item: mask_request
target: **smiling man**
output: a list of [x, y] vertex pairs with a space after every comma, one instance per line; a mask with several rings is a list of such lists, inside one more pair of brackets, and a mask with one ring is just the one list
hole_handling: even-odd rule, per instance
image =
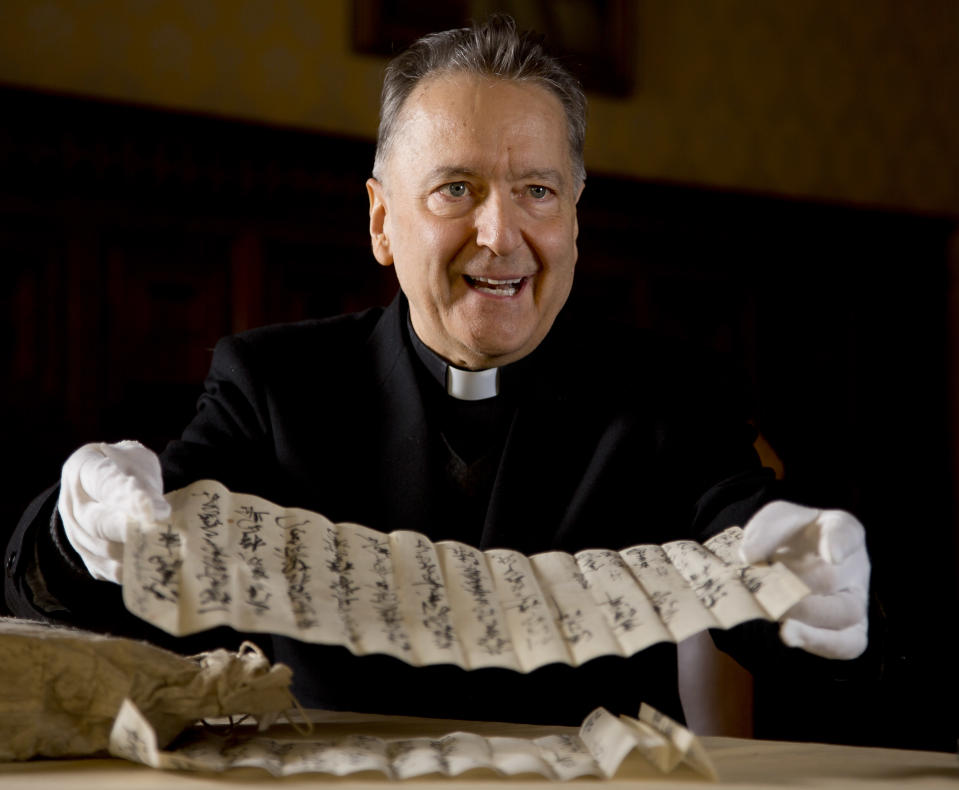
[[[720, 371], [708, 358], [673, 348], [641, 333], [583, 322], [563, 311], [577, 266], [577, 203], [584, 187], [585, 98], [578, 84], [531, 36], [518, 34], [509, 18], [495, 17], [485, 25], [426, 36], [389, 65], [385, 78], [374, 177], [367, 182], [371, 244], [378, 263], [395, 267], [402, 291], [389, 307], [328, 319], [262, 328], [224, 339], [217, 346], [195, 419], [159, 458], [136, 442], [86, 445], [67, 459], [60, 484], [32, 503], [8, 546], [6, 596], [14, 613], [170, 642], [123, 610], [119, 586], [128, 519], [167, 515], [163, 493], [201, 478], [216, 478], [232, 489], [382, 530], [415, 529], [434, 540], [455, 539], [483, 548], [506, 547], [529, 553], [706, 538], [732, 524], [746, 524], [745, 552], [752, 561], [778, 557], [791, 564], [817, 593], [797, 605], [783, 624], [728, 634], [736, 653], [774, 666], [795, 647], [828, 658], [855, 658], [866, 646], [869, 569], [862, 528], [851, 515], [772, 501], [772, 474], [761, 466], [752, 446], [755, 435]], [[414, 668], [386, 656], [355, 657], [342, 648], [260, 636], [271, 656], [293, 667], [295, 692], [304, 706], [469, 718], [577, 723], [597, 705], [634, 715], [643, 700], [679, 718], [675, 645], [659, 644], [630, 658], [599, 658], [578, 668], [555, 664], [525, 675], [490, 668], [469, 672], [450, 666]], [[204, 636], [206, 646], [239, 637], [220, 634]], [[196, 650], [195, 641], [173, 643], [177, 649]]]
[[570, 292], [576, 258], [576, 203], [583, 188], [582, 176], [575, 174], [563, 107], [558, 98], [536, 82], [513, 81], [455, 71], [420, 80], [403, 105], [396, 135], [377, 164], [376, 177], [367, 181], [371, 207], [370, 229], [375, 257], [382, 265], [395, 265], [401, 288], [409, 300], [413, 330], [429, 347], [457, 366], [476, 370], [504, 365], [528, 355], [546, 336]]

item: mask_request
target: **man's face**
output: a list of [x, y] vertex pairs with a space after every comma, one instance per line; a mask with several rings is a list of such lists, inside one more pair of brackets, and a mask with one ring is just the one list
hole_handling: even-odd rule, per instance
[[582, 186], [574, 182], [564, 109], [552, 92], [534, 84], [486, 79], [460, 73], [428, 78], [417, 85], [405, 103], [382, 181], [369, 179], [370, 227], [374, 252], [381, 265], [395, 264], [398, 280], [409, 301], [414, 329], [426, 344], [455, 365], [476, 369], [506, 364], [526, 356], [542, 341], [569, 295], [577, 256], [576, 205]]

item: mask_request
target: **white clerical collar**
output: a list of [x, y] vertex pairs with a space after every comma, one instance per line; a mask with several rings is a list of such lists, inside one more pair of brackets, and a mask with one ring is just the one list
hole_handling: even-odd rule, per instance
[[426, 345], [417, 335], [407, 315], [407, 325], [410, 337], [417, 355], [438, 383], [445, 387], [448, 395], [459, 400], [470, 401], [483, 400], [498, 396], [500, 389], [500, 369], [496, 368], [474, 371], [453, 366]]
[[475, 371], [463, 369], [447, 364], [446, 369], [446, 388], [449, 395], [460, 400], [473, 401], [484, 400], [499, 395], [500, 377], [500, 368], [494, 368]]

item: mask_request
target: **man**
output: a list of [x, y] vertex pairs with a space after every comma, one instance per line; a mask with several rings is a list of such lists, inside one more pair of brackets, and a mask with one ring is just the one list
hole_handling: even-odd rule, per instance
[[[745, 552], [752, 562], [777, 556], [790, 563], [818, 593], [796, 606], [781, 629], [782, 642], [825, 657], [853, 658], [865, 648], [869, 565], [860, 524], [850, 515], [772, 501], [771, 479], [752, 451], [753, 432], [726, 395], [731, 391], [712, 363], [635, 333], [615, 332], [560, 315], [571, 289], [577, 256], [576, 205], [584, 187], [585, 99], [576, 81], [505, 17], [482, 26], [427, 36], [394, 61], [386, 71], [374, 177], [368, 181], [372, 249], [379, 264], [395, 266], [402, 293], [389, 308], [333, 319], [260, 329], [220, 341], [194, 421], [159, 459], [137, 443], [85, 446], [66, 461], [60, 487], [32, 503], [8, 549], [7, 601], [15, 613], [171, 641], [123, 612], [118, 585], [128, 518], [164, 517], [169, 509], [161, 494], [200, 478], [216, 478], [230, 488], [383, 530], [408, 529], [484, 547], [510, 547], [530, 554], [551, 549], [614, 548], [686, 537], [702, 540], [732, 523], [748, 523]], [[449, 666], [413, 668], [385, 656], [354, 657], [345, 650], [276, 637], [261, 640], [275, 659], [292, 665], [299, 702], [307, 706], [460, 717], [578, 722], [596, 705], [633, 714], [643, 700], [679, 718], [674, 645], [657, 645], [629, 659], [603, 657], [576, 669], [555, 664], [526, 675], [495, 669], [468, 672]], [[727, 635], [732, 649], [761, 661], [777, 651], [766, 627]], [[208, 641], [234, 638], [222, 633], [202, 637]]]

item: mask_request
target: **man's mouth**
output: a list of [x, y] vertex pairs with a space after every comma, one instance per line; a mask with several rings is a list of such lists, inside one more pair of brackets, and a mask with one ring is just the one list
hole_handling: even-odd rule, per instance
[[505, 279], [497, 279], [486, 277], [463, 275], [467, 283], [470, 287], [483, 293], [499, 296], [509, 297], [515, 295], [521, 289], [528, 278], [524, 277]]

